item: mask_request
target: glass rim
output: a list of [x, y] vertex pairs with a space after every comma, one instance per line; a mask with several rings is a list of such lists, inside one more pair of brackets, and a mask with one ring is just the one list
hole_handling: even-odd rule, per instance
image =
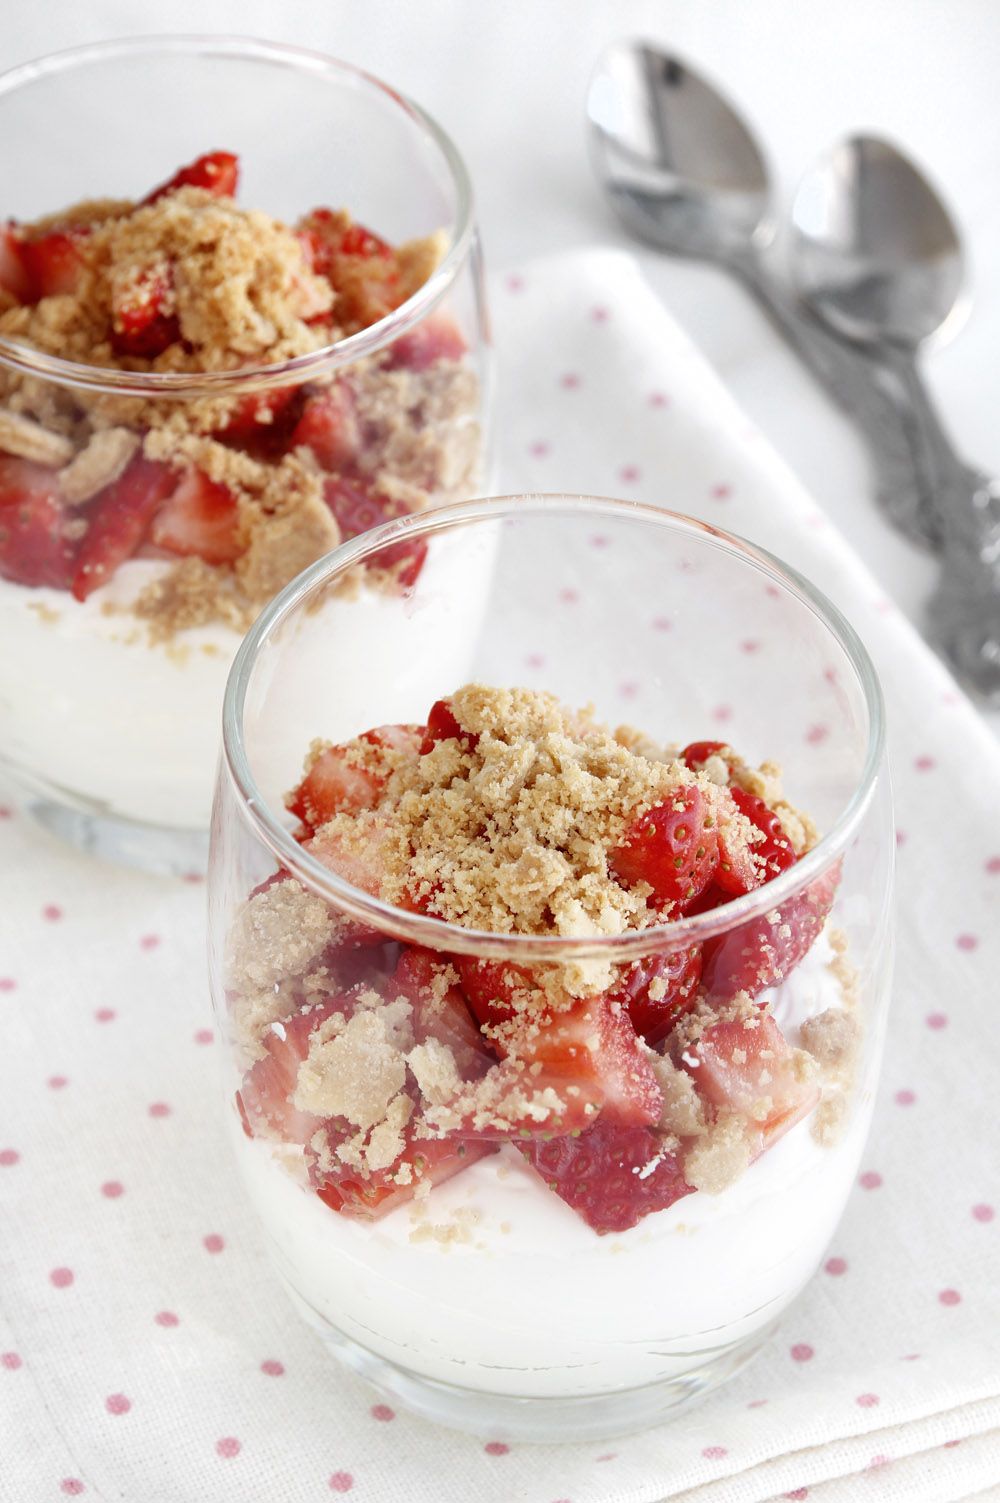
[[455, 217], [444, 258], [424, 284], [396, 309], [367, 328], [320, 349], [277, 363], [243, 366], [231, 371], [179, 372], [133, 372], [70, 361], [0, 335], [0, 364], [24, 374], [83, 389], [148, 398], [200, 398], [269, 390], [280, 385], [303, 382], [312, 375], [332, 373], [382, 349], [422, 320], [444, 297], [467, 259], [475, 235], [473, 190], [464, 160], [448, 134], [423, 108], [371, 72], [317, 50], [235, 34], [183, 33], [127, 37], [87, 44], [50, 53], [0, 72], [0, 98], [42, 79], [97, 62], [152, 54], [191, 53], [261, 61], [355, 83], [391, 102], [438, 150], [455, 190]]
[[[768, 913], [801, 892], [843, 855], [870, 803], [881, 768], [885, 745], [885, 708], [878, 676], [864, 643], [839, 609], [798, 571], [750, 541], [695, 518], [645, 503], [567, 493], [524, 493], [461, 502], [390, 521], [343, 544], [308, 567], [268, 604], [243, 640], [229, 674], [223, 703], [221, 760], [232, 779], [243, 814], [262, 843], [295, 878], [351, 918], [430, 949], [495, 958], [550, 963], [594, 959], [622, 962], [712, 938]], [[242, 734], [246, 697], [261, 650], [308, 596], [385, 547], [405, 539], [457, 530], [467, 523], [500, 522], [514, 514], [568, 514], [581, 511], [615, 520], [631, 517], [689, 536], [745, 561], [807, 606], [833, 636], [857, 675], [869, 720], [865, 759], [853, 792], [831, 827], [801, 859], [767, 883], [708, 912], [614, 935], [588, 937], [504, 934], [467, 928], [435, 917], [398, 908], [351, 885], [309, 854], [275, 815], [253, 776]]]

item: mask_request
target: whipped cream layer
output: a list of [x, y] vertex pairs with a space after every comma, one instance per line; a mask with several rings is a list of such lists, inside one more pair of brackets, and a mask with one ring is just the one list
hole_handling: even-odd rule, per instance
[[[332, 1212], [296, 1178], [294, 1156], [244, 1136], [231, 1113], [237, 1160], [279, 1271], [310, 1310], [364, 1348], [425, 1377], [493, 1394], [546, 1397], [583, 1396], [670, 1379], [703, 1365], [712, 1354], [767, 1327], [808, 1282], [830, 1240], [855, 1176], [870, 1118], [874, 1083], [872, 1074], [857, 1087], [847, 1126], [836, 1144], [822, 1147], [812, 1134], [812, 1117], [798, 1124], [719, 1196], [695, 1192], [624, 1233], [599, 1237], [507, 1147], [433, 1189], [426, 1201], [398, 1208], [377, 1223], [358, 1222]], [[829, 965], [833, 952], [823, 936], [793, 975], [770, 997], [775, 1017], [793, 1045], [801, 1022], [844, 1000]]]

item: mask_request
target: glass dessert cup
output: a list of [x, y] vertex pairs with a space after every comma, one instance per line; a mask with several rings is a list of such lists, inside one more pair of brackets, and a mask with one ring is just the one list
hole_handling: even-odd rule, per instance
[[[344, 207], [357, 222], [351, 248], [380, 264], [388, 247], [434, 242], [433, 270], [397, 307], [325, 345], [278, 360], [250, 358], [238, 368], [161, 369], [145, 359], [83, 364], [0, 328], [0, 620], [7, 648], [0, 663], [0, 758], [43, 825], [100, 855], [155, 870], [184, 873], [204, 867], [223, 690], [236, 649], [259, 606], [313, 558], [391, 515], [480, 494], [486, 465], [489, 370], [481, 259], [466, 171], [451, 141], [422, 111], [378, 80], [343, 63], [295, 48], [221, 37], [133, 39], [84, 47], [16, 68], [0, 78], [0, 129], [11, 147], [0, 169], [0, 214], [25, 224], [97, 195], [137, 198], [203, 151], [238, 152], [243, 174], [238, 203], [291, 225], [318, 206]], [[226, 416], [211, 436], [266, 468], [298, 453], [321, 475], [326, 514], [279, 559], [262, 548], [261, 568], [239, 610], [192, 622], [157, 612], [180, 563], [191, 565], [184, 542], [164, 548], [160, 522], [105, 581], [79, 599], [72, 573], [53, 587], [46, 569], [15, 577], [3, 565], [10, 542], [10, 481], [30, 473], [44, 507], [56, 506], [70, 552], [110, 490], [65, 504], [64, 470], [94, 423], [146, 446], [150, 430], [185, 424], [210, 401]], [[360, 582], [361, 595], [391, 595], [394, 580], [404, 589], [427, 560], [411, 552], [391, 561], [392, 580]], [[12, 311], [3, 284], [10, 267], [10, 226], [0, 230], [0, 315]], [[55, 138], [71, 119], [77, 151], [64, 153]], [[253, 417], [249, 437], [227, 424], [235, 412]], [[24, 547], [36, 515], [20, 508]], [[149, 108], [151, 101], [182, 100], [184, 108]], [[48, 411], [58, 414], [52, 431], [44, 431]]]
[[[304, 574], [268, 607], [243, 643], [228, 684], [209, 876], [211, 981], [225, 1052], [225, 1108], [238, 1165], [279, 1274], [296, 1305], [339, 1359], [416, 1412], [461, 1429], [547, 1441], [607, 1435], [647, 1426], [727, 1379], [757, 1351], [820, 1264], [855, 1179], [873, 1105], [890, 984], [893, 833], [880, 689], [863, 645], [831, 604], [772, 556], [702, 523], [634, 503], [532, 495], [467, 503], [398, 522], [343, 547]], [[383, 902], [323, 864], [322, 836], [303, 846], [284, 801], [316, 736], [335, 743], [387, 724], [425, 724], [432, 702], [468, 683], [547, 690], [612, 726], [626, 720], [662, 745], [723, 738], [754, 764], [770, 757], [783, 764], [787, 800], [813, 817], [822, 837], [765, 885], [700, 913], [648, 928], [595, 937], [485, 932]], [[326, 1149], [345, 1141], [303, 1090], [304, 1034], [364, 990], [376, 1014], [418, 1040], [447, 1038], [456, 1058], [481, 1048], [480, 1074], [497, 1060], [451, 989], [446, 1023], [430, 1021], [419, 968], [452, 965], [469, 999], [468, 967], [596, 967], [610, 996], [621, 979], [695, 955], [706, 1005], [728, 1018], [734, 993], [777, 1043], [762, 1070], [723, 1090], [768, 1095], [770, 1106], [744, 1100], [749, 1147], [735, 1163], [717, 1134], [689, 1141], [675, 1111], [670, 1151], [603, 1164], [586, 1132], [416, 1141], [411, 1124], [377, 1167], [345, 1172]], [[489, 566], [417, 584], [408, 608], [358, 672], [365, 617], [335, 613], [339, 586], [359, 561], [418, 536]], [[786, 1042], [808, 1083], [784, 1118], [775, 1105]], [[697, 1080], [705, 1039], [657, 1078]], [[372, 1078], [344, 1056], [344, 1078], [327, 1080], [338, 1097]], [[746, 1053], [731, 1049], [721, 1073], [746, 1071]], [[579, 1189], [559, 1178], [569, 1151]], [[425, 650], [432, 641], [448, 641], [447, 657]], [[704, 1108], [718, 1128], [723, 1108]]]

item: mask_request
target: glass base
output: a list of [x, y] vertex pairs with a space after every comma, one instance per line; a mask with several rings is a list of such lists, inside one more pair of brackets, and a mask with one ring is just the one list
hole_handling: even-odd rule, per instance
[[208, 831], [180, 829], [151, 825], [61, 801], [50, 794], [26, 786], [21, 779], [21, 806], [36, 822], [52, 834], [91, 856], [151, 874], [181, 877], [203, 877], [207, 867], [209, 840]]
[[745, 1367], [772, 1336], [778, 1322], [772, 1322], [749, 1338], [704, 1355], [704, 1360], [683, 1374], [640, 1387], [584, 1396], [542, 1398], [492, 1394], [428, 1379], [371, 1352], [337, 1330], [319, 1314], [282, 1278], [282, 1283], [297, 1309], [340, 1363], [366, 1379], [378, 1391], [424, 1419], [486, 1439], [549, 1443], [605, 1440], [648, 1428], [694, 1405]]

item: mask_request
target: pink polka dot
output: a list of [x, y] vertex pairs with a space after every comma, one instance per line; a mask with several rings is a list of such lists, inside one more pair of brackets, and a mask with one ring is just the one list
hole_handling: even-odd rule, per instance
[[862, 1173], [859, 1177], [859, 1183], [861, 1187], [867, 1190], [872, 1190], [880, 1188], [883, 1183], [882, 1175], [876, 1171], [870, 1170]]
[[260, 1366], [261, 1372], [269, 1376], [278, 1377], [284, 1375], [285, 1371], [284, 1365], [278, 1359], [265, 1359]]
[[744, 654], [751, 655], [759, 651], [761, 645], [758, 640], [748, 639], [740, 643], [741, 650]]
[[68, 1078], [61, 1075], [54, 1075], [48, 1078], [47, 1084], [50, 1089], [59, 1090], [65, 1088], [68, 1083]]
[[579, 593], [576, 589], [567, 587], [559, 591], [559, 599], [561, 603], [569, 605], [578, 603], [580, 598]]
[[785, 1494], [784, 1497], [789, 1500], [793, 1500], [793, 1503], [800, 1503], [809, 1497], [809, 1489], [806, 1487], [799, 1487]]
[[338, 1471], [331, 1475], [329, 1479], [329, 1487], [331, 1491], [338, 1493], [346, 1493], [352, 1490], [354, 1482], [353, 1476], [349, 1473], [344, 1471]]
[[763, 1407], [767, 1404], [768, 1400], [762, 1398], [751, 1401], [747, 1404], [747, 1408], [754, 1409]]
[[795, 1362], [802, 1363], [810, 1361], [815, 1355], [813, 1347], [806, 1343], [796, 1343], [790, 1349], [790, 1355]]
[[121, 1182], [112, 1180], [102, 1184], [101, 1188], [101, 1192], [104, 1197], [111, 1199], [119, 1198], [124, 1192], [124, 1187]]
[[668, 395], [660, 391], [654, 391], [649, 394], [648, 401], [648, 406], [658, 409], [662, 409], [668, 407], [670, 403], [670, 399]]
[[781, 591], [777, 586], [769, 582], [765, 587], [765, 592], [770, 598], [779, 599], [781, 596]]
[[112, 1021], [116, 1018], [116, 1011], [111, 1008], [104, 1007], [96, 1010], [94, 1014], [95, 1020], [101, 1023], [106, 1023]]
[[169, 1116], [171, 1112], [171, 1108], [167, 1103], [158, 1101], [150, 1104], [148, 1110], [148, 1114], [154, 1118], [163, 1118]]
[[522, 291], [525, 285], [524, 278], [517, 274], [509, 274], [505, 281], [505, 285], [508, 291], [515, 293]]
[[12, 818], [13, 812], [11, 808], [7, 806], [0, 806], [0, 819], [4, 820]]
[[534, 669], [542, 669], [545, 665], [545, 659], [543, 655], [536, 652], [527, 655], [525, 661], [528, 667]]
[[906, 832], [898, 829], [895, 833], [895, 841], [897, 848], [903, 847], [909, 838]]
[[9, 977], [2, 977], [0, 980], [0, 992], [10, 992], [14, 990], [17, 984], [13, 978]]
[[575, 390], [579, 388], [581, 384], [581, 377], [576, 372], [567, 372], [561, 376], [560, 381], [561, 387], [566, 390]]
[[531, 456], [538, 458], [545, 457], [550, 451], [550, 444], [544, 440], [534, 440], [528, 446], [528, 451]]
[[627, 681], [622, 683], [618, 687], [618, 691], [621, 697], [628, 699], [632, 699], [638, 696], [640, 685], [633, 681]]
[[820, 724], [814, 724], [808, 728], [805, 738], [807, 743], [811, 745], [817, 745], [821, 744], [828, 738], [829, 730], [827, 726]]
[[492, 1441], [485, 1444], [484, 1449], [485, 1453], [492, 1456], [503, 1456], [509, 1453], [509, 1446], [505, 1443], [497, 1441]]
[[713, 486], [710, 492], [713, 499], [720, 500], [726, 500], [730, 498], [732, 494], [732, 487], [724, 482]]
[[732, 710], [730, 706], [724, 705], [719, 705], [710, 712], [712, 719], [717, 722], [722, 723], [728, 722], [732, 717]]
[[195, 885], [205, 882], [205, 875], [197, 871], [192, 871], [183, 874], [181, 880], [187, 883]]
[[717, 1445], [712, 1445], [702, 1449], [702, 1456], [707, 1459], [722, 1459], [728, 1454], [727, 1448]]
[[373, 1406], [370, 1411], [373, 1418], [380, 1422], [386, 1423], [395, 1419], [395, 1411], [387, 1405], [379, 1403]]
[[995, 1216], [995, 1209], [991, 1204], [981, 1203], [972, 1206], [972, 1214], [973, 1218], [982, 1223], [988, 1223], [993, 1221]]
[[73, 1284], [75, 1275], [71, 1269], [67, 1267], [57, 1267], [50, 1271], [49, 1277], [50, 1283], [57, 1288], [65, 1288], [69, 1287]]
[[941, 1304], [947, 1307], [954, 1307], [961, 1303], [962, 1297], [958, 1290], [951, 1288], [947, 1288], [940, 1291], [938, 1295], [938, 1299]]
[[591, 318], [594, 323], [604, 323], [608, 321], [609, 315], [609, 310], [603, 306], [596, 306], [591, 309]]
[[63, 916], [63, 911], [58, 905], [52, 904], [46, 904], [42, 911], [43, 916], [47, 921], [54, 922], [59, 921]]
[[222, 1437], [216, 1443], [215, 1449], [217, 1454], [223, 1458], [232, 1458], [238, 1455], [241, 1449], [241, 1443], [236, 1437]]
[[595, 1458], [595, 1461], [599, 1463], [610, 1461], [616, 1459], [618, 1453], [603, 1453]]
[[220, 1253], [224, 1250], [225, 1244], [223, 1237], [215, 1233], [205, 1235], [203, 1239], [203, 1245], [206, 1251], [212, 1254], [216, 1254]]
[[959, 1446], [961, 1443], [961, 1438], [955, 1438], [943, 1443], [942, 1448], [950, 1449]]
[[910, 1089], [904, 1088], [899, 1090], [895, 1094], [895, 1100], [898, 1105], [905, 1107], [912, 1105], [916, 1102], [916, 1094]]
[[923, 753], [914, 759], [914, 766], [917, 771], [924, 772], [929, 771], [934, 769], [936, 765], [935, 759], [931, 756]]
[[11, 1351], [7, 1351], [0, 1354], [0, 1366], [7, 1370], [12, 1371], [19, 1369], [22, 1365], [22, 1359], [18, 1353]]
[[638, 466], [634, 464], [626, 464], [620, 468], [618, 474], [619, 478], [623, 483], [630, 484], [638, 482], [641, 477], [641, 472]]
[[856, 1401], [857, 1405], [863, 1408], [870, 1408], [878, 1406], [880, 1402], [879, 1396], [873, 1393], [863, 1393], [857, 1396]]
[[992, 875], [996, 875], [1000, 874], [1000, 855], [989, 857], [985, 863], [985, 869], [988, 874]]
[[194, 1035], [194, 1040], [197, 1045], [211, 1045], [214, 1041], [214, 1034], [212, 1030], [207, 1028], [203, 1028], [196, 1031]]
[[879, 1453], [872, 1457], [867, 1465], [866, 1470], [877, 1470], [891, 1465], [891, 1458], [884, 1454]]
[[20, 1155], [18, 1151], [12, 1148], [5, 1148], [0, 1151], [0, 1166], [8, 1167], [16, 1165], [19, 1161]]
[[927, 1015], [926, 1020], [926, 1025], [931, 1029], [937, 1031], [945, 1029], [948, 1025], [949, 1020], [946, 1014], [935, 1012]]
[[131, 1408], [131, 1402], [126, 1395], [119, 1393], [114, 1393], [106, 1397], [105, 1403], [105, 1407], [108, 1412], [113, 1415], [122, 1415], [128, 1413]]
[[154, 1318], [157, 1324], [164, 1328], [176, 1328], [179, 1324], [179, 1318], [174, 1312], [167, 1310], [163, 1310], [158, 1312]]
[[978, 947], [979, 941], [978, 936], [970, 933], [962, 933], [957, 936], [955, 942], [958, 949], [968, 952], [974, 951]]
[[652, 625], [653, 629], [662, 632], [671, 631], [673, 623], [670, 619], [662, 616], [659, 616], [653, 619]]
[[159, 947], [161, 940], [160, 936], [156, 934], [148, 934], [141, 937], [140, 942], [140, 947], [146, 951], [152, 951]]
[[610, 543], [610, 539], [605, 535], [597, 534], [590, 537], [590, 545], [598, 550], [602, 550], [608, 547]]
[[65, 1495], [74, 1496], [78, 1496], [83, 1494], [85, 1490], [85, 1485], [80, 1479], [73, 1477], [65, 1477], [60, 1484], [60, 1490]]
[[912, 1353], [904, 1356], [900, 1360], [911, 1362], [913, 1361], [920, 1360], [921, 1354], [919, 1353]]
[[825, 1271], [832, 1276], [840, 1277], [847, 1271], [848, 1265], [845, 1259], [839, 1256], [835, 1256], [828, 1259], [825, 1264]]

